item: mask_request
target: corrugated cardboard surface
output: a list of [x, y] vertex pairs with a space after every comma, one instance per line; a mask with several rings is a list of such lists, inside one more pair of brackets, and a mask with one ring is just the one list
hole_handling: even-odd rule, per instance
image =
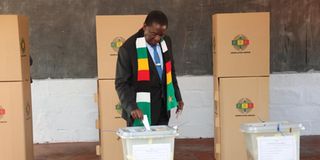
[[96, 16], [96, 21], [97, 43], [97, 49], [98, 71], [98, 79], [115, 79], [115, 73], [117, 57], [118, 51], [117, 53], [117, 48], [113, 48], [111, 44], [112, 42], [116, 42], [116, 38], [121, 38], [125, 40], [131, 36], [139, 30], [143, 25], [146, 15], [121, 15], [117, 16]]
[[[219, 77], [228, 77], [251, 76], [268, 76], [270, 71], [269, 67], [270, 53], [270, 26], [269, 13], [265, 12], [258, 13], [240, 13], [220, 14], [216, 14], [212, 16], [213, 25], [212, 28], [213, 34], [214, 70], [214, 76]], [[246, 48], [240, 49], [236, 47], [232, 44], [233, 40], [236, 40], [238, 35], [244, 35], [249, 43]]]
[[121, 160], [123, 159], [123, 155], [122, 144], [120, 137], [117, 136], [115, 132], [102, 132], [100, 136], [101, 136], [101, 142], [100, 140], [101, 146], [101, 160]]
[[29, 81], [25, 81], [27, 82], [24, 82], [24, 98], [26, 102], [25, 109], [25, 136], [26, 142], [25, 146], [27, 151], [26, 154], [27, 160], [32, 160], [34, 156], [33, 145], [33, 131], [32, 114], [32, 101], [31, 86]]
[[119, 109], [119, 100], [117, 94], [115, 90], [115, 80], [98, 80], [98, 94], [99, 116], [100, 147], [101, 159], [104, 160], [119, 160], [123, 159], [122, 146], [121, 141], [117, 135], [116, 136], [116, 131], [120, 128], [126, 127], [126, 121], [121, 118], [121, 109]]
[[27, 17], [14, 15], [0, 15], [0, 74], [0, 81], [24, 81], [29, 80], [30, 76], [29, 63], [29, 40], [28, 25], [28, 21]]
[[220, 151], [221, 137], [220, 120], [220, 107], [218, 101], [219, 103], [219, 78], [215, 77], [214, 78], [214, 112], [214, 141], [215, 145], [214, 150], [215, 158], [216, 160], [220, 160], [220, 155], [221, 149]]
[[[269, 104], [269, 77], [249, 77], [245, 78], [218, 78], [218, 90], [215, 91], [215, 93], [220, 98], [216, 100], [216, 109], [215, 113], [216, 119], [215, 127], [218, 140], [214, 145], [221, 149], [216, 152], [216, 157], [221, 157], [221, 160], [247, 160], [246, 154], [246, 150], [245, 141], [243, 135], [240, 130], [240, 125], [244, 123], [255, 122], [260, 122], [259, 119], [266, 121], [268, 120], [269, 114], [268, 108]], [[246, 113], [242, 113], [236, 106], [242, 98], [247, 98], [254, 104], [254, 108], [250, 112]]]
[[121, 109], [119, 109], [120, 105], [119, 107], [120, 102], [117, 94], [115, 90], [115, 81], [113, 80], [98, 80], [98, 99], [99, 111], [100, 129], [103, 130], [108, 130], [117, 131], [118, 129], [126, 126], [126, 122], [121, 116]]
[[32, 125], [32, 112], [31, 101], [30, 84], [27, 80], [26, 82], [0, 82], [0, 105], [5, 113], [0, 116], [0, 135], [1, 139], [0, 152], [0, 159], [7, 160], [33, 160], [33, 148]]

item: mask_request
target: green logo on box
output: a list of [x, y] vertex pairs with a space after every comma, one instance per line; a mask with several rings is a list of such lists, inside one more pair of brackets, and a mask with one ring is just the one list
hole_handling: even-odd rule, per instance
[[119, 48], [122, 46], [125, 41], [126, 40], [122, 37], [116, 37], [116, 39], [115, 37], [111, 43], [111, 47], [112, 47], [114, 51], [118, 52]]
[[232, 44], [235, 49], [239, 51], [241, 51], [245, 50], [250, 43], [249, 39], [245, 36], [243, 34], [239, 34], [241, 35], [237, 35], [232, 41]]
[[236, 107], [241, 113], [245, 113], [246, 114], [250, 112], [254, 107], [254, 103], [250, 100], [247, 98], [242, 98], [241, 101], [240, 99], [236, 105]]
[[122, 113], [121, 103], [119, 102], [120, 103], [116, 104], [115, 108], [117, 112], [121, 115]]

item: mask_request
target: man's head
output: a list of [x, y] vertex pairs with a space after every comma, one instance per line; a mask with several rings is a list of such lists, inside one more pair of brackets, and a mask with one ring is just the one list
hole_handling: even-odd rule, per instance
[[146, 41], [151, 45], [155, 45], [160, 42], [161, 38], [164, 36], [166, 31], [168, 27], [168, 21], [167, 17], [163, 12], [159, 11], [151, 11], [146, 18], [143, 28]]

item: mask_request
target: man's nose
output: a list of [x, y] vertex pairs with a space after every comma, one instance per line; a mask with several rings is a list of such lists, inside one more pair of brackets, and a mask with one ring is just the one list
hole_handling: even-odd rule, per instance
[[155, 39], [155, 40], [157, 43], [160, 42], [161, 38], [160, 36], [156, 36]]

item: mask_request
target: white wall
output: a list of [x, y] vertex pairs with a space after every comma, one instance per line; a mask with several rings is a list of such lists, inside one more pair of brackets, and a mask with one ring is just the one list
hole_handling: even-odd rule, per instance
[[96, 79], [75, 79], [53, 80], [47, 79], [49, 80], [34, 80], [32, 87], [33, 115], [34, 141], [35, 143], [58, 142], [67, 142], [90, 141], [98, 141], [98, 133], [95, 127], [95, 121], [98, 115], [98, 109], [94, 101], [94, 93], [96, 93]]
[[172, 111], [172, 116], [170, 120], [170, 126], [178, 125], [179, 130], [181, 138], [213, 137], [213, 93], [213, 80], [212, 76], [184, 76], [182, 77], [178, 77], [178, 81], [182, 96], [183, 100], [185, 104], [184, 110], [180, 117], [176, 118], [174, 111]]
[[[94, 94], [96, 91], [96, 79], [69, 79], [53, 80], [50, 79], [46, 80], [35, 80], [32, 85], [33, 105], [34, 140], [36, 143], [55, 142], [98, 141], [98, 133], [95, 127], [95, 121], [97, 118], [97, 105], [94, 101]], [[306, 127], [306, 131], [302, 133], [305, 135], [320, 135], [320, 73], [304, 73], [302, 74], [272, 74], [270, 82], [270, 112], [271, 120], [285, 120], [303, 123]], [[185, 104], [185, 109], [182, 115], [177, 119], [173, 115], [170, 121], [170, 125], [178, 125], [181, 138], [213, 137], [213, 80], [212, 76], [183, 76], [178, 78], [180, 87]]]
[[301, 134], [306, 135], [320, 135], [320, 73], [304, 73], [302, 74], [273, 74], [271, 77], [270, 86], [270, 119], [276, 121], [281, 120], [285, 120], [293, 122], [297, 122], [301, 123], [305, 126], [306, 130]]

